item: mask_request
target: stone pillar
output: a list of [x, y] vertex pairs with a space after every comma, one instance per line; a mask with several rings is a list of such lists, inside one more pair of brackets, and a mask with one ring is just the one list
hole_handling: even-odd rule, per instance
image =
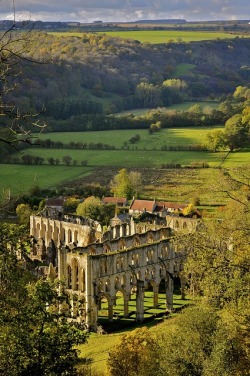
[[136, 321], [143, 321], [144, 317], [144, 281], [137, 280], [137, 284], [136, 299]]
[[96, 329], [97, 325], [98, 315], [98, 302], [96, 298], [97, 296], [97, 286], [94, 285], [92, 279], [92, 260], [91, 256], [88, 256], [87, 259], [86, 280], [86, 324], [88, 328], [93, 327], [91, 328]]
[[73, 294], [72, 293], [71, 300], [71, 317], [73, 318], [77, 318], [78, 314], [78, 297]]
[[156, 308], [158, 307], [158, 286], [154, 286], [153, 289], [153, 307]]
[[110, 301], [108, 303], [108, 319], [111, 323], [113, 320], [113, 303], [111, 298]]
[[129, 297], [125, 297], [127, 298], [124, 298], [124, 317], [129, 317]]
[[185, 297], [185, 285], [186, 281], [184, 276], [180, 275], [181, 291], [181, 299], [183, 299], [184, 301]]
[[79, 298], [78, 299], [78, 311], [79, 321], [80, 323], [85, 321], [86, 311], [85, 301], [85, 297], [84, 294], [80, 294]]
[[173, 280], [169, 275], [168, 278], [166, 282], [165, 281], [166, 289], [166, 305], [168, 310], [171, 311], [173, 310]]
[[58, 279], [61, 280], [66, 280], [67, 272], [67, 251], [65, 247], [62, 247], [58, 249]]

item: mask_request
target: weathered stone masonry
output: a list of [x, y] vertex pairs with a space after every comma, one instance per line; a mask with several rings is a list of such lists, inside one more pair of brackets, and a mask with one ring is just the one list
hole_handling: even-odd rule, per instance
[[166, 301], [166, 309], [173, 310], [173, 277], [182, 270], [182, 261], [171, 245], [171, 230], [162, 220], [158, 223], [135, 223], [132, 218], [130, 222], [112, 227], [103, 233], [99, 223], [74, 216], [59, 216], [54, 212], [31, 217], [31, 234], [35, 240], [34, 251], [31, 257], [42, 260], [54, 267], [59, 279], [65, 281], [65, 288], [69, 298], [70, 304], [65, 304], [61, 308], [74, 320], [85, 323], [87, 327], [96, 329], [98, 322], [98, 312], [103, 296], [108, 300], [108, 318], [112, 322], [114, 309], [116, 302], [116, 295], [118, 291], [124, 296], [124, 317], [129, 315], [129, 303], [131, 292], [136, 292], [136, 319], [139, 321], [143, 320], [144, 314], [143, 310], [144, 290], [149, 284], [153, 287], [154, 307], [157, 307], [159, 286], [165, 283]]

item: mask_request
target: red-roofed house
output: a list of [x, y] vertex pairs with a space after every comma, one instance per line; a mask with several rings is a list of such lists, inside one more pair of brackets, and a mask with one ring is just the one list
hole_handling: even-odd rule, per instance
[[119, 197], [103, 197], [102, 200], [103, 204], [115, 204], [120, 207], [123, 207], [128, 205], [128, 203], [127, 198]]
[[164, 202], [152, 200], [145, 200], [133, 199], [133, 200], [130, 206], [129, 211], [130, 214], [140, 214], [145, 212], [153, 214], [157, 214], [163, 217], [170, 213], [179, 213], [185, 208], [189, 205], [185, 204], [181, 204], [172, 202]]
[[165, 216], [166, 214], [166, 212], [171, 213], [176, 212], [180, 212], [189, 205], [185, 204], [183, 204], [171, 202], [163, 202], [159, 201], [158, 203], [157, 201], [157, 206], [155, 210], [155, 212], [159, 213], [160, 215]]
[[154, 212], [157, 205], [155, 200], [145, 200], [133, 199], [133, 200], [130, 206], [129, 211], [130, 214], [141, 214], [145, 212], [151, 213], [155, 213]]
[[62, 198], [50, 198], [46, 200], [45, 204], [45, 208], [50, 208], [55, 209], [59, 211], [63, 211], [63, 209], [64, 199]]

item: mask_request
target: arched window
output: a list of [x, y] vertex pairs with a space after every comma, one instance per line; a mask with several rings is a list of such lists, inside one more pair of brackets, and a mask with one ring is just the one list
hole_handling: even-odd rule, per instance
[[71, 289], [72, 287], [72, 270], [70, 265], [68, 265], [67, 268], [67, 288]]
[[115, 288], [118, 289], [119, 289], [120, 285], [120, 281], [119, 277], [116, 277], [115, 282]]
[[121, 279], [121, 283], [122, 287], [125, 287], [126, 283], [126, 275], [123, 275]]
[[116, 269], [119, 270], [120, 270], [121, 266], [120, 257], [117, 257], [116, 262]]
[[140, 265], [139, 260], [139, 255], [138, 252], [135, 256], [136, 260], [136, 266], [139, 267], [139, 263]]
[[124, 270], [124, 257], [121, 257], [120, 262], [120, 266], [121, 270]]
[[81, 268], [80, 277], [80, 290], [83, 292], [85, 292], [85, 272], [84, 268]]
[[110, 290], [110, 280], [108, 279], [105, 284], [105, 288], [106, 292], [109, 292]]
[[131, 264], [133, 267], [135, 264], [135, 257], [136, 256], [132, 255]]

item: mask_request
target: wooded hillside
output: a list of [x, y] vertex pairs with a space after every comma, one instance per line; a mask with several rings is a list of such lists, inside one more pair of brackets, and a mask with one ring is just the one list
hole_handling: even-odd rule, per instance
[[137, 41], [109, 37], [99, 34], [84, 34], [80, 37], [70, 36], [60, 37], [35, 31], [32, 37], [32, 46], [27, 56], [37, 61], [43, 61], [43, 64], [33, 64], [29, 62], [22, 62], [22, 75], [11, 79], [20, 84], [19, 89], [8, 93], [9, 99], [16, 103], [21, 109], [40, 111], [43, 106], [47, 109], [42, 115], [49, 120], [64, 120], [84, 114], [109, 114], [128, 109], [145, 107], [155, 108], [181, 102], [188, 99], [199, 99], [210, 96], [221, 97], [233, 92], [238, 85], [246, 85], [250, 77], [250, 69], [247, 64], [250, 58], [250, 39], [237, 38], [230, 40], [221, 40], [159, 45], [143, 44]]

